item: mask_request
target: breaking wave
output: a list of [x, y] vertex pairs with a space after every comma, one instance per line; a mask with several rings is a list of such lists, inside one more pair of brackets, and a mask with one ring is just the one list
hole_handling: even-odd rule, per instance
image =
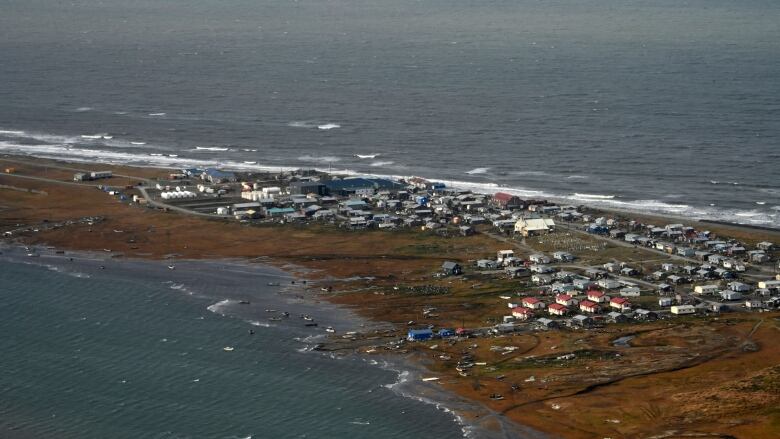
[[485, 167], [481, 167], [479, 168], [475, 168], [466, 172], [466, 174], [472, 175], [485, 174], [489, 171], [490, 168]]
[[338, 162], [342, 159], [334, 156], [317, 156], [305, 155], [300, 157], [299, 155], [298, 160], [306, 162], [323, 163], [331, 163]]

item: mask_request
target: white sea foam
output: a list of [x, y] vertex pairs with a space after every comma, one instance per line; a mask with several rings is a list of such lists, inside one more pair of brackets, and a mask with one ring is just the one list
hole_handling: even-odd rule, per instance
[[154, 113], [150, 113], [147, 115], [154, 117], [159, 117], [164, 116], [168, 113], [162, 112], [158, 112]]
[[311, 121], [293, 121], [288, 123], [288, 126], [296, 128], [315, 128], [319, 125], [315, 122]]
[[91, 107], [79, 107], [74, 110], [76, 112], [87, 112], [93, 110], [93, 108]]
[[0, 130], [0, 135], [11, 136], [24, 136], [26, 133], [24, 131], [14, 130]]
[[465, 172], [467, 173], [465, 174], [474, 175], [483, 174], [487, 173], [490, 168], [485, 167], [481, 167], [479, 168], [475, 168]]
[[341, 125], [333, 123], [324, 123], [326, 124], [321, 124], [316, 127], [320, 130], [330, 130], [334, 129], [341, 128]]
[[227, 151], [230, 149], [226, 147], [203, 147], [199, 146], [195, 148], [195, 151]]
[[340, 158], [333, 156], [317, 156], [305, 155], [300, 157], [299, 155], [298, 160], [306, 162], [313, 162], [318, 163], [322, 162], [327, 163], [331, 163], [340, 161]]
[[207, 307], [207, 310], [214, 313], [219, 314], [224, 316], [223, 309], [229, 305], [234, 302], [229, 299], [225, 299], [211, 305]]
[[510, 173], [513, 175], [520, 176], [549, 176], [550, 174], [544, 171], [515, 171]]
[[362, 159], [373, 159], [379, 156], [381, 154], [375, 153], [377, 154], [355, 154], [355, 157]]
[[395, 163], [392, 161], [377, 161], [371, 163], [370, 166], [375, 167], [381, 167], [393, 165]]
[[582, 175], [571, 175], [566, 177], [568, 179], [575, 179], [577, 180], [586, 179], [589, 177]]
[[614, 199], [616, 195], [608, 195], [594, 194], [578, 193], [574, 193], [573, 198], [576, 199]]
[[255, 320], [254, 320], [247, 322], [254, 326], [268, 328], [274, 327], [275, 326], [268, 323], [262, 322]]

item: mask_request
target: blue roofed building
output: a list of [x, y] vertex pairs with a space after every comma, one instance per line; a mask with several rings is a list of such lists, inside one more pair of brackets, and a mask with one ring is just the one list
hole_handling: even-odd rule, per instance
[[215, 168], [208, 168], [203, 171], [202, 178], [203, 179], [215, 184], [227, 182], [235, 182], [237, 179], [234, 173], [220, 170]]
[[433, 331], [430, 329], [409, 329], [407, 336], [407, 341], [422, 341], [431, 339], [433, 336]]
[[399, 190], [405, 187], [401, 184], [390, 179], [377, 178], [351, 177], [349, 178], [332, 180], [324, 182], [330, 194], [343, 196], [356, 195], [366, 196], [371, 195], [378, 191], [385, 190]]

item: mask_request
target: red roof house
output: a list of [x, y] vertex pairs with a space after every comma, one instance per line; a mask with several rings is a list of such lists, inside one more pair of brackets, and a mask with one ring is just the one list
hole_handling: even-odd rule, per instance
[[534, 312], [530, 309], [521, 307], [517, 307], [512, 310], [512, 315], [516, 318], [520, 320], [526, 320], [533, 317], [534, 316]]
[[595, 313], [599, 311], [599, 305], [596, 303], [589, 300], [585, 300], [581, 302], [580, 303], [579, 307], [581, 311], [586, 312]]
[[555, 303], [548, 306], [548, 313], [552, 315], [556, 315], [561, 316], [566, 315], [568, 312], [568, 308], [565, 306], [558, 303]]
[[617, 297], [611, 299], [609, 303], [610, 307], [622, 311], [626, 311], [631, 310], [631, 303], [626, 299], [621, 297]]
[[521, 302], [524, 307], [534, 309], [542, 309], [545, 307], [545, 303], [540, 300], [536, 298], [530, 297], [526, 297], [528, 298], [523, 298]]

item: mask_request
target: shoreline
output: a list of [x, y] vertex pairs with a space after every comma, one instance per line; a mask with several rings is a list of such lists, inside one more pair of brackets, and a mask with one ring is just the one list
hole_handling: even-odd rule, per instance
[[[659, 216], [677, 221], [700, 222], [720, 211], [709, 206], [691, 206], [687, 204], [667, 204], [656, 200], [628, 199], [612, 196], [579, 196], [575, 193], [569, 194], [552, 194], [541, 190], [521, 188], [495, 183], [461, 180], [454, 180], [450, 177], [443, 178], [421, 177], [433, 181], [445, 182], [449, 187], [470, 190], [476, 193], [489, 194], [497, 192], [505, 192], [525, 198], [542, 198], [566, 205], [580, 205], [601, 211], [642, 216], [642, 215]], [[203, 166], [214, 166], [229, 170], [243, 172], [252, 171], [275, 172], [285, 172], [301, 169], [309, 169], [341, 175], [354, 176], [365, 176], [394, 179], [405, 179], [411, 176], [391, 173], [379, 173], [372, 171], [363, 172], [349, 169], [340, 169], [324, 168], [320, 164], [304, 165], [263, 165], [234, 162], [215, 159], [211, 160], [193, 159], [181, 160], [177, 157], [161, 157], [171, 159], [166, 163], [159, 163], [160, 157], [154, 157], [158, 162], [138, 160], [139, 164], [129, 159], [125, 164], [107, 159], [103, 160], [90, 157], [71, 157], [64, 159], [47, 155], [25, 155], [20, 153], [5, 151], [1, 153], [8, 156], [68, 163], [98, 164], [143, 169], [163, 169], [174, 170], [182, 167]], [[759, 223], [739, 222], [732, 219], [716, 219], [710, 220], [718, 224], [740, 227], [754, 227], [780, 233], [780, 221], [775, 224], [764, 222]], [[638, 204], [652, 202], [661, 204], [652, 209], [635, 209], [612, 206], [616, 202]], [[697, 213], [689, 215], [675, 213], [682, 208], [694, 208]], [[662, 213], [655, 214], [653, 209]], [[780, 215], [780, 211], [771, 215]]]
[[[551, 437], [518, 424], [484, 406], [477, 401], [468, 400], [437, 385], [423, 382], [421, 377], [432, 374], [419, 362], [414, 360], [412, 356], [371, 355], [352, 350], [335, 353], [317, 350], [320, 341], [328, 343], [329, 334], [320, 327], [312, 331], [311, 335], [294, 337], [290, 342], [304, 344], [296, 351], [325, 356], [352, 356], [366, 363], [368, 367], [375, 367], [398, 374], [395, 382], [378, 385], [401, 397], [415, 400], [435, 407], [461, 426], [464, 438], [499, 439], [509, 437], [521, 437], [529, 439], [546, 439]], [[311, 315], [324, 324], [341, 326], [341, 334], [345, 330], [369, 333], [373, 330], [381, 330], [385, 324], [369, 320], [357, 315], [350, 308], [343, 305], [324, 303], [316, 292], [312, 295], [302, 290], [302, 278], [276, 266], [243, 260], [201, 259], [176, 261], [176, 270], [185, 271], [188, 276], [202, 276], [201, 266], [207, 265], [211, 268], [256, 271], [258, 275], [286, 280], [295, 279], [297, 284], [282, 285], [282, 289], [293, 290], [277, 296], [274, 300], [261, 302], [263, 307], [276, 302], [278, 310], [287, 309], [292, 315], [304, 314]], [[7, 263], [31, 265], [73, 277], [86, 278], [101, 274], [104, 265], [108, 271], [123, 270], [122, 277], [129, 279], [133, 277], [130, 273], [143, 269], [146, 274], [149, 267], [156, 267], [157, 271], [166, 274], [167, 262], [163, 260], [156, 260], [129, 258], [107, 258], [98, 252], [65, 250], [64, 254], [58, 253], [64, 249], [38, 246], [29, 248], [41, 256], [34, 258], [26, 257], [27, 249], [20, 245], [10, 245], [0, 242], [0, 260]], [[239, 297], [258, 297], [251, 294], [240, 295], [220, 300], [204, 308], [224, 318], [236, 318], [251, 326], [262, 328], [276, 326], [262, 321], [260, 310], [255, 311], [255, 317], [227, 312], [221, 307], [228, 305], [236, 305]], [[213, 301], [218, 299], [194, 291], [186, 285], [186, 281], [177, 280], [161, 282], [177, 292], [190, 295], [199, 300]], [[242, 283], [249, 291], [251, 286], [246, 278]], [[158, 280], [160, 273], [155, 272], [151, 278]], [[75, 271], [66, 266], [76, 263]], [[495, 423], [501, 428], [497, 432]], [[290, 300], [290, 294], [296, 299]], [[256, 304], [253, 298], [251, 304]]]
[[[419, 309], [434, 298], [402, 294], [394, 295], [391, 286], [409, 281], [412, 285], [431, 282], [430, 274], [446, 259], [462, 260], [464, 252], [487, 254], [506, 247], [507, 243], [481, 233], [471, 237], [449, 240], [433, 235], [410, 230], [353, 232], [316, 225], [270, 225], [246, 226], [230, 221], [195, 218], [119, 203], [114, 198], [93, 190], [67, 214], [73, 217], [85, 212], [105, 212], [106, 221], [93, 227], [75, 226], [58, 231], [43, 231], [20, 236], [23, 241], [67, 249], [112, 250], [110, 254], [134, 255], [142, 260], [165, 260], [166, 255], [174, 253], [199, 261], [214, 259], [258, 261], [287, 271], [300, 267], [310, 282], [336, 287], [336, 293], [314, 293], [324, 302], [339, 304], [369, 320], [390, 323], [402, 331], [411, 316], [408, 309], [414, 308], [414, 320], [419, 316]], [[480, 391], [472, 390], [468, 378], [450, 386], [446, 391], [485, 407], [492, 406], [506, 412], [525, 405], [522, 401], [545, 391], [547, 384], [536, 386], [523, 384], [523, 392], [508, 394], [508, 382], [499, 381], [488, 371], [479, 371], [485, 378]], [[73, 189], [35, 181], [26, 184], [36, 187], [52, 187], [51, 196], [35, 198], [31, 195], [9, 194], [10, 206], [23, 206], [22, 216], [39, 221], [63, 213], [58, 196], [72, 193]], [[561, 415], [540, 406], [539, 400], [531, 401], [529, 413], [542, 413], [542, 417], [528, 420], [529, 415], [515, 410], [505, 417], [516, 425], [526, 425], [546, 431], [550, 435], [561, 434], [562, 425], [549, 425], [540, 421]], [[452, 375], [452, 368], [445, 372], [445, 363], [430, 364], [418, 359], [413, 363], [432, 374]], [[418, 357], [448, 352], [429, 351], [422, 343], [411, 348]], [[554, 349], [566, 339], [580, 335], [549, 333], [560, 341], [544, 349]], [[438, 326], [451, 325], [465, 314], [461, 311], [450, 315], [447, 322], [437, 321]], [[478, 316], [466, 316], [468, 328], [485, 326]], [[487, 392], [507, 394], [507, 401], [488, 401]], [[485, 355], [486, 343], [496, 343], [495, 339], [485, 339], [477, 354]], [[165, 241], [168, 233], [174, 237], [175, 250]], [[452, 356], [459, 355], [453, 349], [464, 350], [464, 344], [449, 349]], [[126, 249], [136, 245], [144, 247], [134, 253]], [[583, 435], [581, 427], [571, 437], [591, 437]], [[140, 168], [153, 177], [152, 168]], [[500, 359], [518, 360], [520, 358], [502, 357], [495, 355]], [[464, 286], [455, 288], [459, 292], [470, 287]], [[619, 250], [627, 255], [635, 250]], [[70, 208], [72, 199], [65, 197]], [[596, 432], [607, 427], [597, 426]], [[575, 386], [588, 381], [576, 381]], [[493, 289], [491, 295], [500, 294]], [[130, 239], [137, 244], [127, 244]]]

